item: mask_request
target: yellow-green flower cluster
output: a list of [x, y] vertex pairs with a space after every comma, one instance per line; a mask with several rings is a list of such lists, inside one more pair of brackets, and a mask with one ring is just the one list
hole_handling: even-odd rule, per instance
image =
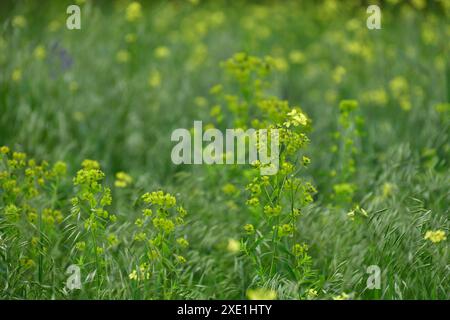
[[20, 212], [21, 212], [20, 208], [19, 208], [13, 204], [8, 204], [4, 209], [4, 213], [6, 218], [10, 221], [15, 222], [19, 220], [20, 216]]
[[121, 49], [123, 50], [119, 50], [116, 54], [116, 61], [121, 64], [125, 64], [129, 62], [130, 58], [130, 53], [128, 51]]
[[24, 257], [20, 259], [20, 265], [26, 269], [30, 269], [34, 267], [35, 267], [36, 264], [33, 259], [25, 257]]
[[61, 223], [63, 219], [63, 216], [60, 210], [46, 209], [44, 209], [42, 213], [42, 220], [49, 225], [53, 225], [57, 223]]
[[[252, 163], [254, 174], [248, 174], [250, 182], [245, 186], [249, 194], [246, 203], [250, 212], [263, 219], [257, 219], [259, 225], [247, 224], [243, 227], [246, 235], [243, 241], [243, 252], [251, 257], [258, 267], [268, 264], [273, 264], [270, 260], [266, 261], [281, 244], [293, 241], [296, 230], [296, 220], [300, 215], [300, 207], [307, 205], [313, 201], [313, 195], [316, 191], [312, 184], [296, 177], [297, 173], [309, 165], [310, 159], [299, 152], [307, 146], [309, 140], [306, 134], [310, 129], [310, 121], [300, 107], [291, 107], [288, 102], [265, 94], [269, 86], [268, 79], [272, 70], [285, 69], [285, 60], [278, 58], [266, 57], [262, 59], [257, 57], [250, 56], [245, 53], [238, 53], [221, 64], [238, 87], [237, 94], [227, 93], [224, 85], [216, 85], [209, 91], [221, 101], [213, 107], [211, 114], [220, 125], [223, 121], [231, 121], [233, 126], [245, 129], [250, 127], [258, 129], [265, 129], [270, 131], [276, 128], [279, 140], [279, 170], [274, 176], [261, 176], [255, 172], [265, 165], [258, 160]], [[270, 150], [272, 137], [269, 133], [269, 139], [262, 140], [258, 136], [256, 146], [259, 151]], [[303, 264], [308, 265], [310, 260], [305, 253], [301, 258], [297, 257], [294, 262], [296, 266]], [[260, 254], [266, 248], [271, 248], [271, 254]], [[289, 252], [294, 244], [290, 244], [283, 252]], [[294, 55], [294, 59], [301, 60], [298, 55]], [[226, 116], [227, 111], [231, 112], [231, 117]], [[291, 257], [286, 257], [286, 262]]]
[[82, 241], [80, 241], [76, 243], [75, 246], [76, 250], [80, 251], [84, 251], [86, 248], [86, 242]]
[[157, 217], [152, 220], [153, 224], [154, 227], [158, 230], [164, 232], [164, 233], [169, 234], [173, 232], [175, 227], [175, 223], [170, 219], [165, 218], [161, 217]]
[[0, 147], [0, 153], [3, 154], [8, 154], [10, 151], [9, 147], [5, 146], [1, 146], [3, 147]]
[[127, 6], [126, 11], [126, 19], [131, 22], [134, 22], [138, 20], [142, 17], [142, 7], [140, 3], [136, 1], [133, 1]]
[[[150, 260], [159, 259], [162, 255], [162, 247], [170, 243], [175, 248], [182, 249], [188, 247], [189, 243], [184, 237], [173, 238], [177, 232], [177, 227], [184, 224], [184, 218], [188, 212], [181, 206], [174, 208], [177, 202], [175, 196], [161, 191], [148, 192], [141, 196], [142, 201], [148, 206], [142, 210], [142, 216], [136, 220], [135, 224], [140, 230], [134, 234], [134, 240], [139, 241], [147, 241], [150, 248], [150, 250], [147, 254]], [[179, 264], [184, 258], [177, 253], [173, 257]]]
[[342, 294], [333, 297], [333, 300], [349, 300], [351, 299], [350, 295], [344, 292], [340, 293]]
[[347, 213], [347, 217], [351, 220], [353, 221], [358, 217], [367, 218], [368, 216], [368, 214], [366, 210], [358, 206], [355, 207], [355, 208]]
[[116, 216], [108, 212], [105, 207], [112, 204], [112, 197], [110, 188], [102, 186], [102, 182], [105, 176], [105, 175], [100, 169], [100, 165], [97, 161], [87, 159], [82, 162], [82, 169], [77, 172], [76, 176], [73, 180], [74, 185], [79, 187], [76, 196], [71, 200], [72, 206], [72, 211], [75, 213], [81, 213], [85, 202], [88, 206], [88, 210], [84, 212], [89, 215], [84, 221], [84, 229], [94, 231], [100, 228], [104, 228], [108, 221], [112, 222], [116, 222]]
[[156, 192], [146, 193], [142, 196], [142, 200], [146, 203], [148, 204], [152, 204], [160, 206], [166, 209], [168, 209], [176, 205], [176, 198], [170, 194], [169, 193], [165, 194], [164, 193], [163, 191], [154, 191]]
[[410, 111], [412, 107], [410, 97], [410, 89], [407, 79], [402, 76], [397, 76], [390, 81], [389, 85], [392, 95], [396, 100], [404, 111]]
[[186, 258], [180, 255], [175, 255], [176, 262], [180, 264], [185, 264], [187, 262]]
[[184, 238], [179, 238], [176, 240], [178, 244], [179, 245], [183, 248], [187, 248], [189, 246], [189, 242]]
[[333, 198], [338, 202], [346, 203], [350, 203], [352, 200], [353, 196], [356, 191], [356, 187], [354, 184], [350, 183], [341, 183], [339, 184], [335, 184], [333, 187]]
[[[257, 206], [261, 203], [259, 198], [262, 192], [262, 190], [270, 185], [269, 178], [268, 176], [261, 176], [253, 178], [252, 182], [247, 185], [246, 188], [251, 194], [248, 200], [247, 199], [247, 204], [250, 206]], [[259, 162], [260, 161], [256, 161], [258, 162], [253, 164], [255, 168], [258, 168]]]
[[161, 84], [161, 74], [159, 71], [155, 70], [153, 70], [150, 74], [148, 78], [148, 85], [152, 88], [158, 88]]
[[246, 233], [249, 234], [249, 235], [254, 233], [255, 231], [255, 229], [253, 225], [251, 224], [245, 224], [243, 228]]
[[274, 67], [272, 58], [268, 57], [264, 59], [257, 58], [259, 57], [250, 56], [243, 52], [235, 54], [231, 59], [229, 59], [222, 64], [229, 74], [233, 75], [239, 82], [244, 83], [249, 81], [254, 71], [258, 77], [264, 77], [268, 75], [270, 69]]
[[270, 217], [277, 216], [280, 214], [281, 210], [281, 206], [279, 205], [272, 206], [268, 205], [264, 206], [264, 213], [268, 216]]
[[427, 231], [424, 237], [425, 240], [428, 240], [432, 242], [433, 243], [438, 243], [447, 239], [445, 231], [441, 230], [430, 230], [428, 231]]
[[[156, 215], [151, 221], [154, 228], [158, 235], [162, 236], [163, 235], [165, 236], [173, 233], [177, 225], [180, 225], [184, 223], [184, 218], [186, 214], [186, 210], [181, 206], [176, 209], [177, 214], [171, 217], [168, 210], [176, 203], [176, 198], [169, 194], [165, 194], [156, 196], [157, 192], [154, 192], [153, 195], [154, 196], [153, 201], [147, 202], [150, 194], [148, 193], [143, 196], [143, 200], [145, 198], [144, 202], [151, 204], [157, 205]], [[153, 210], [149, 208], [144, 208], [142, 218], [138, 218], [135, 223], [138, 227], [143, 228], [146, 224], [149, 217], [153, 215]], [[181, 242], [186, 245], [187, 241], [184, 243], [182, 238], [180, 238], [178, 243], [181, 245]], [[140, 240], [145, 240], [141, 232]]]
[[98, 161], [89, 159], [86, 159], [82, 161], [82, 168], [85, 169], [100, 169], [100, 165]]
[[140, 280], [141, 281], [150, 279], [150, 276], [151, 274], [149, 270], [149, 264], [147, 263], [143, 263], [139, 265], [139, 268], [132, 270], [132, 271], [129, 275], [129, 279], [131, 280], [138, 281]]
[[13, 152], [12, 157], [13, 158], [8, 161], [8, 165], [13, 168], [17, 169], [26, 166], [26, 154], [21, 152]]
[[79, 185], [82, 189], [80, 197], [83, 200], [87, 200], [91, 202], [91, 206], [96, 207], [96, 202], [95, 195], [99, 192], [101, 192], [102, 188], [101, 182], [105, 176], [103, 172], [99, 169], [86, 167], [77, 172], [76, 177], [73, 179], [74, 185]]
[[280, 237], [292, 236], [295, 230], [295, 226], [292, 224], [282, 224], [277, 227], [277, 235]]
[[[145, 206], [142, 210], [142, 215], [135, 220], [136, 229], [133, 236], [134, 241], [145, 243], [147, 245], [139, 247], [139, 255], [145, 259], [144, 265], [139, 259], [140, 267], [131, 271], [128, 279], [136, 281], [151, 280], [150, 276], [164, 276], [166, 272], [173, 271], [179, 268], [187, 262], [186, 258], [180, 253], [189, 246], [188, 240], [184, 237], [178, 236], [180, 227], [184, 222], [184, 218], [188, 212], [181, 206], [175, 207], [177, 202], [176, 198], [169, 193], [159, 190], [160, 191], [148, 192], [140, 197]], [[150, 273], [149, 265], [152, 265], [152, 272]]]
[[159, 46], [154, 50], [154, 54], [156, 58], [160, 59], [164, 59], [168, 57], [170, 54], [170, 49], [168, 47], [164, 46]]
[[[6, 232], [12, 229], [15, 235], [14, 242], [9, 244], [13, 247], [18, 244], [17, 257], [12, 260], [16, 264], [26, 269], [31, 269], [39, 261], [40, 267], [43, 261], [38, 259], [38, 256], [52, 256], [57, 245], [56, 237], [61, 237], [62, 228], [57, 227], [64, 222], [65, 203], [59, 201], [61, 190], [60, 186], [69, 180], [66, 175], [67, 167], [64, 162], [58, 161], [52, 166], [46, 161], [38, 162], [24, 153], [10, 150], [6, 145], [0, 148], [0, 206], [1, 210], [0, 216], [9, 223]], [[29, 246], [23, 246], [22, 243], [29, 243]]]
[[120, 241], [119, 240], [117, 236], [113, 233], [110, 233], [107, 238], [108, 244], [112, 247], [114, 247], [118, 245]]
[[122, 188], [124, 188], [130, 185], [133, 181], [132, 177], [126, 173], [124, 172], [120, 172], [116, 173], [116, 179], [114, 183], [115, 187]]
[[306, 126], [308, 122], [308, 119], [305, 114], [300, 111], [296, 108], [294, 108], [287, 114], [288, 118], [288, 120], [284, 122], [284, 124], [288, 129], [291, 125], [295, 127], [300, 126]]
[[247, 296], [249, 300], [276, 300], [277, 298], [277, 292], [271, 289], [259, 288], [257, 289], [251, 289], [247, 290]]
[[222, 188], [222, 190], [225, 194], [229, 195], [233, 195], [239, 192], [239, 191], [236, 187], [236, 186], [230, 183], [226, 183]]
[[311, 288], [307, 290], [307, 294], [306, 295], [308, 300], [310, 300], [315, 299], [318, 295], [318, 294], [317, 290]]
[[307, 244], [300, 244], [296, 243], [293, 247], [292, 249], [292, 253], [297, 257], [304, 255], [308, 250], [308, 248]]
[[36, 59], [41, 60], [45, 59], [46, 55], [46, 51], [44, 46], [40, 45], [34, 49], [34, 50], [33, 54]]
[[46, 161], [42, 161], [39, 165], [34, 159], [27, 159], [27, 155], [22, 152], [11, 152], [9, 148], [5, 146], [0, 148], [0, 160], [3, 159], [3, 166], [0, 165], [0, 187], [5, 190], [3, 197], [12, 199], [17, 197], [21, 194], [27, 199], [32, 199], [38, 196], [45, 188], [46, 181], [54, 181], [66, 175], [66, 164], [60, 161], [55, 163], [53, 167], [49, 169], [49, 165]]
[[232, 238], [228, 239], [227, 250], [228, 252], [232, 253], [236, 253], [240, 252], [241, 248], [241, 245], [239, 241], [235, 239], [230, 239]]

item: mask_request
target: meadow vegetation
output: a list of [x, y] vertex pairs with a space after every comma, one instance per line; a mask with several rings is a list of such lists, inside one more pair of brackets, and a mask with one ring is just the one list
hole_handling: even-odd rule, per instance
[[[81, 30], [66, 29], [67, 1], [7, 1], [0, 4], [0, 243], [0, 299], [450, 299], [449, 265], [450, 141], [449, 67], [450, 7], [448, 1], [400, 0], [377, 1], [382, 9], [382, 30], [367, 29], [366, 1], [141, 1], [74, 1], [81, 7]], [[171, 159], [171, 132], [186, 127], [195, 139], [194, 121], [202, 121], [206, 128], [277, 129], [280, 143], [279, 170], [273, 175], [261, 175], [261, 163], [225, 165], [175, 165]], [[380, 289], [367, 288], [368, 266], [380, 268]], [[80, 268], [81, 288], [72, 289], [66, 285], [75, 265]]]

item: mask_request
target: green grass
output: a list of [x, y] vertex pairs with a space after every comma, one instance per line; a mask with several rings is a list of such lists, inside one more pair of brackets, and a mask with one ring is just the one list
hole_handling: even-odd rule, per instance
[[[0, 297], [6, 299], [64, 299], [69, 298], [114, 299], [248, 299], [248, 288], [274, 289], [279, 299], [305, 299], [310, 288], [318, 291], [317, 299], [329, 299], [345, 293], [355, 299], [450, 299], [448, 239], [435, 243], [424, 238], [428, 230], [441, 230], [449, 234], [450, 173], [449, 111], [449, 8], [445, 1], [424, 2], [420, 1], [382, 2], [382, 30], [367, 30], [365, 2], [311, 1], [232, 1], [177, 1], [142, 2], [142, 17], [134, 22], [126, 21], [127, 1], [87, 1], [81, 5], [81, 30], [65, 29], [67, 1], [50, 1], [42, 3], [27, 1], [2, 2], [0, 8], [0, 144], [37, 160], [50, 162], [45, 182], [36, 197], [24, 197], [28, 189], [24, 168], [12, 169], [4, 154], [0, 160], [0, 172], [11, 172], [7, 179], [16, 181], [21, 190], [16, 194], [0, 179]], [[174, 165], [171, 161], [171, 132], [177, 128], [191, 128], [196, 119], [223, 129], [232, 127], [237, 120], [248, 124], [255, 119], [265, 119], [270, 126], [286, 114], [264, 114], [256, 107], [255, 88], [249, 83], [238, 85], [229, 69], [221, 64], [241, 51], [258, 58], [273, 57], [264, 96], [288, 101], [290, 107], [299, 106], [310, 119], [309, 144], [296, 154], [309, 156], [311, 164], [294, 175], [317, 188], [312, 205], [301, 202], [301, 216], [296, 220], [294, 236], [278, 241], [269, 228], [281, 222], [263, 219], [262, 210], [245, 205], [250, 193], [245, 188], [254, 174], [249, 166]], [[174, 195], [188, 212], [184, 223], [157, 245], [161, 259], [150, 260], [148, 243], [136, 241], [135, 235], [141, 231], [135, 223], [145, 205], [142, 194], [161, 189]], [[70, 199], [82, 196], [83, 188], [72, 183], [84, 159], [98, 160], [105, 175], [100, 190], [88, 190], [99, 199], [109, 187], [112, 192], [112, 205], [81, 203], [79, 214]], [[243, 226], [249, 222], [261, 227], [264, 236], [249, 255], [229, 249], [229, 238], [249, 245]], [[232, 112], [222, 97], [210, 93], [211, 87], [222, 83], [226, 92], [248, 100], [249, 113]], [[91, 273], [92, 282], [83, 281], [81, 290], [66, 291], [67, 266], [80, 264], [82, 280]], [[84, 224], [92, 209], [102, 208], [117, 217], [117, 221], [98, 220], [102, 227], [95, 233]], [[381, 268], [381, 290], [367, 290], [367, 266], [376, 265]], [[296, 266], [290, 250], [293, 243], [308, 243], [307, 260]], [[138, 281], [128, 278], [131, 272], [148, 261], [151, 278]], [[134, 179], [124, 188], [115, 186], [115, 173], [124, 171]], [[61, 210], [62, 220], [47, 224], [44, 209]], [[288, 191], [277, 181], [281, 196], [275, 199], [285, 206], [290, 203]], [[161, 232], [148, 221], [144, 228], [147, 236], [156, 238]], [[57, 160], [67, 163], [67, 173], [51, 174]], [[344, 100], [357, 101], [358, 107], [346, 114]], [[175, 239], [186, 236], [190, 247], [181, 248]], [[87, 248], [82, 255], [75, 247], [83, 239]], [[223, 122], [212, 111], [219, 103]], [[232, 184], [237, 191], [224, 192], [225, 185]], [[358, 206], [355, 215], [353, 220], [346, 214]], [[11, 203], [18, 207], [18, 216], [11, 212]], [[111, 244], [110, 234], [116, 235], [118, 243]], [[175, 255], [185, 256], [186, 263], [180, 263]], [[16, 16], [23, 16], [27, 22], [23, 26]], [[39, 46], [46, 52], [39, 60]], [[178, 215], [170, 206], [170, 218]], [[29, 221], [34, 209], [37, 220]], [[97, 255], [96, 246], [105, 248]]]

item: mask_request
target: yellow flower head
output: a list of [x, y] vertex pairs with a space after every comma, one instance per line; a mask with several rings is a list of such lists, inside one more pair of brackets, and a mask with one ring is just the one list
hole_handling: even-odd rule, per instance
[[[146, 263], [144, 263], [139, 266], [139, 269], [138, 269], [134, 269], [129, 275], [129, 279], [132, 280], [136, 281], [141, 280], [145, 280], [150, 278], [150, 274], [148, 271], [148, 264]], [[138, 270], [140, 271], [138, 272], [137, 270]]]
[[225, 184], [222, 188], [222, 192], [224, 192], [226, 194], [230, 195], [234, 194], [238, 191], [236, 187], [232, 184], [230, 183]]
[[114, 187], [121, 188], [125, 188], [127, 186], [126, 182], [118, 180], [116, 180], [114, 184], [116, 186]]
[[109, 234], [107, 239], [109, 244], [111, 245], [109, 246], [116, 246], [119, 242], [119, 240], [116, 235], [111, 233], [112, 234]]
[[288, 118], [288, 121], [285, 122], [284, 125], [289, 128], [291, 125], [295, 127], [302, 125], [303, 126], [307, 125], [307, 123], [308, 119], [307, 119], [306, 115], [297, 109], [293, 109], [287, 114]]
[[295, 244], [292, 249], [293, 254], [298, 257], [303, 255], [304, 254], [308, 251], [308, 246], [305, 244]]
[[36, 247], [39, 243], [39, 238], [37, 237], [32, 237], [30, 242], [33, 247]]
[[179, 245], [184, 248], [188, 247], [189, 246], [189, 242], [184, 238], [179, 238], [176, 240], [178, 244]]
[[83, 241], [79, 242], [78, 241], [75, 245], [75, 248], [80, 251], [84, 251], [86, 247], [86, 243]]
[[245, 224], [243, 228], [246, 233], [249, 234], [253, 234], [255, 231], [254, 226], [251, 224]]
[[150, 87], [155, 88], [159, 87], [161, 84], [161, 76], [159, 72], [155, 70], [151, 72], [148, 79], [148, 83]]
[[143, 215], [146, 217], [152, 216], [153, 212], [151, 209], [147, 208], [146, 208], [142, 210]]
[[424, 0], [413, 0], [411, 1], [413, 5], [413, 6], [419, 10], [421, 10], [425, 8], [426, 6], [426, 1]]
[[170, 54], [170, 49], [165, 46], [159, 46], [161, 47], [157, 47], [154, 52], [156, 58], [161, 59], [167, 58]]
[[142, 16], [142, 7], [140, 3], [135, 1], [135, 2], [130, 3], [126, 9], [126, 19], [131, 22], [133, 22], [139, 20]]
[[208, 100], [205, 98], [201, 96], [199, 96], [194, 99], [194, 101], [195, 105], [199, 107], [206, 107], [208, 103]]
[[392, 196], [396, 188], [397, 187], [393, 184], [388, 182], [385, 182], [382, 187], [382, 193], [384, 198], [388, 198], [388, 197]]
[[20, 261], [20, 263], [23, 267], [28, 268], [33, 268], [35, 266], [35, 262], [31, 259], [27, 258], [21, 258]]
[[142, 198], [143, 201], [148, 204], [155, 204], [166, 208], [170, 208], [176, 205], [176, 198], [170, 194], [168, 193], [164, 193], [164, 192], [160, 190], [160, 191], [151, 192], [151, 193], [148, 192], [143, 195]]
[[137, 280], [138, 278], [138, 276], [136, 270], [133, 270], [129, 275], [129, 279], [132, 280]]
[[277, 298], [277, 294], [274, 290], [261, 288], [257, 288], [259, 289], [251, 289], [247, 290], [247, 295], [248, 299], [253, 300], [274, 300]]
[[227, 251], [231, 253], [238, 253], [240, 250], [240, 242], [234, 239], [228, 239]]
[[45, 59], [46, 55], [46, 51], [44, 46], [40, 45], [36, 47], [33, 54], [36, 59], [41, 60]]
[[134, 236], [134, 240], [140, 242], [145, 241], [147, 238], [147, 234], [144, 232], [140, 232], [138, 233]]
[[85, 169], [100, 169], [100, 165], [97, 161], [88, 159], [84, 159], [82, 163], [82, 167]]
[[9, 153], [10, 151], [9, 147], [5, 146], [1, 146], [3, 147], [0, 147], [0, 153], [5, 154]]
[[294, 64], [300, 64], [304, 62], [305, 62], [306, 59], [304, 54], [300, 51], [298, 50], [294, 50], [289, 53], [289, 57], [290, 61]]
[[347, 215], [347, 216], [350, 220], [354, 221], [355, 217], [355, 210], [352, 210], [348, 212]]
[[438, 243], [447, 239], [445, 231], [441, 230], [436, 230], [434, 231], [431, 230], [427, 231], [424, 237], [425, 240], [429, 240], [434, 243]]
[[349, 295], [344, 292], [341, 294], [333, 297], [333, 300], [350, 300], [350, 295]]
[[186, 263], [186, 259], [182, 256], [180, 255], [176, 255], [175, 257], [177, 262], [181, 264], [185, 264]]
[[128, 51], [124, 50], [121, 50], [117, 52], [116, 57], [117, 62], [122, 63], [127, 63], [130, 59], [130, 55]]
[[314, 289], [309, 289], [307, 292], [307, 298], [309, 299], [313, 299], [317, 297], [318, 296], [318, 292]]
[[132, 177], [124, 172], [117, 172], [116, 175], [115, 186], [121, 188], [127, 187], [127, 186], [133, 182], [133, 181]]
[[273, 58], [272, 62], [273, 62], [275, 69], [281, 72], [285, 72], [288, 70], [289, 66], [287, 62], [284, 58], [278, 57], [277, 58]]
[[264, 213], [268, 216], [278, 216], [280, 213], [282, 209], [281, 206], [277, 205], [273, 207], [269, 205], [265, 205], [267, 206], [264, 206]]
[[389, 86], [393, 94], [393, 95], [398, 97], [407, 93], [409, 89], [409, 86], [407, 81], [404, 77], [400, 76], [397, 76], [390, 81]]

